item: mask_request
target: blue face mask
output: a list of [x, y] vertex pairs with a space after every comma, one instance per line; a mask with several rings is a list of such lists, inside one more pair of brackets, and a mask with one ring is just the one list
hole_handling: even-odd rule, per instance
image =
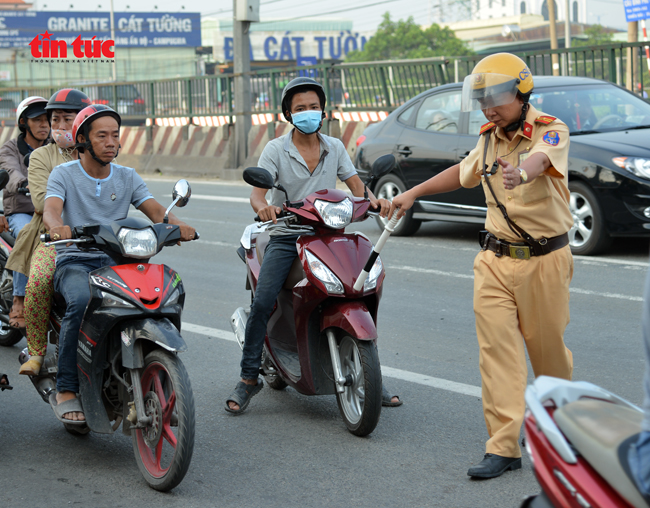
[[319, 110], [309, 110], [291, 114], [292, 123], [298, 130], [304, 134], [312, 134], [316, 132], [320, 129], [322, 121], [322, 112]]

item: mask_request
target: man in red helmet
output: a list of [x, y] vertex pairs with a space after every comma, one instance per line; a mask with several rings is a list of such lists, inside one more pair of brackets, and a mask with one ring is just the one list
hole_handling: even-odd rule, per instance
[[[89, 223], [108, 223], [126, 216], [131, 204], [146, 215], [152, 222], [162, 222], [166, 209], [153, 198], [142, 179], [134, 169], [121, 166], [111, 162], [118, 156], [121, 117], [108, 106], [95, 105], [84, 108], [76, 117], [72, 132], [80, 159], [55, 167], [48, 181], [43, 219], [53, 241], [71, 239], [71, 228]], [[57, 245], [57, 263], [54, 281], [55, 290], [65, 298], [67, 306], [60, 330], [57, 381], [57, 392], [49, 398], [57, 418], [66, 423], [83, 424], [85, 419], [80, 403], [76, 396], [79, 390], [76, 363], [76, 355], [79, 330], [85, 309], [90, 297], [88, 273], [103, 266], [115, 264], [111, 258], [102, 253], [82, 251], [71, 245]], [[180, 226], [182, 242], [194, 239], [195, 230], [169, 213], [169, 223]]]

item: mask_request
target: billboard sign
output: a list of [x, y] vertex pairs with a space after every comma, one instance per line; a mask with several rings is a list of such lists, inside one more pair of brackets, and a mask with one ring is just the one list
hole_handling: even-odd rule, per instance
[[[343, 60], [351, 50], [362, 50], [375, 31], [359, 33], [336, 31], [251, 31], [249, 36], [251, 49], [251, 60], [258, 61], [274, 61], [281, 60], [300, 61], [306, 58], [312, 58], [316, 60]], [[214, 56], [217, 61], [227, 62], [233, 60], [234, 52], [234, 44], [231, 32], [217, 31], [214, 37]]]
[[[4, 11], [0, 11], [0, 48], [28, 47], [35, 38], [46, 31], [52, 34], [52, 40], [62, 40], [71, 45], [78, 37], [89, 40], [96, 36], [96, 40], [110, 40], [110, 14], [106, 12]], [[169, 13], [115, 12], [115, 47], [201, 47], [201, 36], [200, 13]]]
[[631, 22], [641, 20], [650, 17], [650, 0], [623, 0], [624, 5], [626, 18], [626, 22]]

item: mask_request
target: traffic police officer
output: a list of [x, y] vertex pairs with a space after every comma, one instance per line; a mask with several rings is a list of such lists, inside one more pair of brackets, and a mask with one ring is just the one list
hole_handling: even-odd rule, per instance
[[464, 82], [461, 102], [463, 111], [481, 109], [489, 122], [481, 128], [478, 144], [463, 161], [393, 199], [390, 215], [397, 207], [399, 217], [413, 205], [415, 198], [483, 184], [487, 204], [486, 230], [481, 236], [481, 249], [474, 262], [474, 307], [480, 352], [479, 361], [482, 380], [483, 411], [489, 436], [484, 459], [467, 471], [470, 477], [491, 478], [521, 467], [521, 452], [518, 442], [525, 409], [524, 392], [528, 381], [524, 346], [525, 342], [535, 376], [546, 375], [570, 379], [572, 372], [572, 353], [564, 346], [563, 335], [569, 320], [569, 286], [573, 273], [573, 260], [568, 243], [568, 232], [574, 222], [569, 208], [568, 170], [569, 130], [564, 123], [535, 109], [528, 102], [533, 89], [533, 79], [527, 65], [513, 54], [500, 53], [482, 59]]

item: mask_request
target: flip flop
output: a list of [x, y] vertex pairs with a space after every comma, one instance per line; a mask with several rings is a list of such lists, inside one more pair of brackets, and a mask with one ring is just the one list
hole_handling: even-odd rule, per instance
[[18, 328], [24, 328], [26, 327], [25, 323], [24, 312], [17, 312], [12, 309], [9, 315], [10, 320], [9, 323], [11, 327]]
[[[263, 382], [261, 378], [258, 378], [257, 385], [249, 385], [241, 381], [236, 386], [234, 391], [226, 401], [225, 410], [232, 414], [238, 415], [244, 412], [253, 396], [260, 392], [263, 387]], [[228, 403], [231, 401], [239, 405], [239, 409], [235, 410], [230, 408]]]
[[[14, 388], [10, 385], [8, 377], [6, 374], [0, 373], [0, 390], [2, 391], [7, 390], [11, 390]], [[2, 381], [4, 381], [7, 383], [2, 383]]]
[[[397, 407], [402, 405], [403, 401], [399, 400], [399, 395], [392, 395], [388, 392], [386, 388], [382, 386], [382, 406], [389, 407]], [[393, 397], [397, 397], [399, 401], [393, 402], [392, 400]]]
[[58, 420], [67, 425], [87, 425], [87, 420], [71, 420], [63, 417], [64, 414], [72, 412], [79, 412], [84, 413], [80, 402], [78, 398], [71, 399], [67, 401], [60, 403], [57, 402], [56, 397], [57, 391], [50, 393], [49, 402]]

